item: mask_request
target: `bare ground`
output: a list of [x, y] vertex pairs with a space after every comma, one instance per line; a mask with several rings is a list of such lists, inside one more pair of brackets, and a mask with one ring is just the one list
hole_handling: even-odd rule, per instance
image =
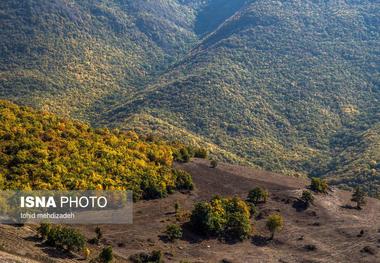
[[[136, 203], [134, 207], [134, 223], [130, 225], [120, 225], [102, 226], [105, 238], [101, 246], [90, 245], [92, 257], [96, 256], [104, 245], [112, 245], [116, 256], [115, 262], [127, 262], [130, 255], [141, 252], [162, 251], [166, 262], [220, 262], [224, 259], [228, 262], [363, 262], [380, 262], [380, 201], [368, 198], [366, 206], [361, 211], [349, 208], [351, 193], [334, 189], [327, 195], [317, 195], [313, 206], [306, 210], [300, 210], [293, 207], [293, 203], [309, 183], [306, 179], [293, 178], [234, 165], [221, 164], [216, 168], [209, 168], [209, 161], [196, 159], [189, 163], [177, 165], [192, 174], [196, 187], [192, 193], [177, 193], [161, 200], [143, 201]], [[162, 235], [166, 225], [176, 222], [174, 211], [174, 202], [180, 202], [183, 211], [190, 211], [196, 201], [209, 199], [215, 194], [226, 196], [238, 195], [245, 198], [248, 191], [257, 186], [266, 187], [270, 192], [270, 200], [259, 208], [264, 215], [262, 219], [253, 219], [254, 231], [251, 239], [240, 243], [231, 244], [215, 239], [205, 240], [185, 229], [184, 239], [171, 243], [166, 242]], [[0, 226], [0, 249], [8, 253], [0, 253], [0, 262], [33, 262], [32, 259], [41, 262], [85, 262], [77, 257], [51, 251], [34, 240], [35, 231], [33, 227], [16, 228], [11, 226]], [[278, 211], [284, 216], [285, 222], [284, 230], [276, 236], [275, 241], [267, 242], [269, 234], [265, 229], [265, 216]], [[95, 226], [80, 226], [81, 231], [89, 238], [94, 237]], [[12, 260], [6, 259], [10, 254], [19, 255]], [[21, 261], [26, 258], [31, 261]]]

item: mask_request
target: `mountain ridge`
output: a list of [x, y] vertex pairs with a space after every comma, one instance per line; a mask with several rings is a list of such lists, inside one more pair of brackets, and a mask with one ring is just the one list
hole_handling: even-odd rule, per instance
[[[365, 143], [367, 138], [360, 136], [368, 131], [378, 135], [377, 126], [380, 119], [378, 113], [380, 96], [379, 79], [379, 66], [380, 6], [376, 1], [242, 1], [233, 2], [224, 0], [194, 1], [130, 1], [90, 2], [83, 5], [76, 1], [55, 0], [55, 5], [70, 3], [78, 8], [92, 31], [90, 36], [100, 41], [88, 59], [76, 61], [74, 56], [71, 73], [64, 77], [64, 71], [59, 73], [34, 67], [23, 69], [22, 60], [18, 69], [10, 67], [2, 73], [0, 97], [31, 104], [86, 120], [98, 126], [107, 126], [152, 132], [170, 139], [170, 135], [204, 140], [203, 144], [215, 145], [214, 158], [245, 163], [285, 174], [303, 176], [328, 176], [341, 185], [351, 187], [355, 185], [355, 168], [337, 161], [345, 159], [361, 165], [360, 183], [375, 196], [379, 180], [377, 148]], [[80, 46], [94, 46], [82, 36], [82, 29], [74, 26]], [[12, 1], [4, 1], [1, 9], [20, 11]], [[1, 64], [8, 67], [9, 61], [16, 61], [11, 52]], [[358, 154], [351, 156], [351, 148], [366, 153], [365, 158]], [[43, 5], [34, 1], [25, 1], [36, 7]], [[53, 9], [53, 13], [64, 20], [65, 16]], [[150, 116], [135, 119], [129, 123], [132, 116]], [[375, 180], [369, 176], [375, 168]], [[35, 45], [23, 42], [26, 47]], [[171, 129], [156, 128], [162, 125]], [[348, 183], [341, 178], [351, 178]], [[8, 15], [3, 19], [15, 19]], [[120, 44], [123, 39], [127, 44]]]

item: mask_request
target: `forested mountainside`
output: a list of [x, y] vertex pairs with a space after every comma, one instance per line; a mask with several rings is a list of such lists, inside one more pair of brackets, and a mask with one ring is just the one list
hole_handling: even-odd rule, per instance
[[35, 111], [28, 107], [21, 107], [6, 101], [0, 101], [0, 189], [14, 189], [23, 190], [40, 189], [44, 190], [57, 189], [81, 190], [86, 189], [109, 190], [133, 190], [135, 200], [146, 197], [146, 199], [162, 197], [176, 190], [187, 189], [192, 189], [191, 177], [185, 172], [172, 168], [173, 160], [173, 152], [177, 151], [176, 147], [157, 141], [153, 142], [141, 139], [133, 132], [124, 133], [117, 130], [101, 129], [96, 129], [78, 121], [73, 121], [45, 112]]
[[186, 51], [195, 40], [195, 35], [191, 30], [192, 10], [173, 1], [104, 1], [24, 0], [18, 1], [6, 0], [0, 2], [1, 40], [0, 48], [1, 88], [0, 95], [5, 98], [29, 102], [50, 110], [83, 118], [91, 117], [91, 113], [84, 113], [88, 107], [104, 96], [122, 90], [127, 93], [138, 90], [154, 75], [165, 69], [169, 63]]
[[1, 97], [32, 104], [57, 112], [88, 120], [99, 127], [104, 125], [147, 132], [154, 132], [171, 138], [175, 137], [201, 145], [209, 146], [218, 158], [248, 164], [291, 175], [326, 176], [338, 184], [351, 186], [360, 183], [375, 195], [380, 175], [379, 141], [380, 57], [380, 3], [374, 0], [302, 1], [237, 1], [219, 0], [197, 1], [188, 0], [132, 1], [57, 1], [2, 1], [0, 18], [3, 25], [1, 32]]

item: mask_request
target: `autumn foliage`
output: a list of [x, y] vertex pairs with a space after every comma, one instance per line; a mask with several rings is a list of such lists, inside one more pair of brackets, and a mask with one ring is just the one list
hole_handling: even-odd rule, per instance
[[0, 101], [0, 188], [25, 190], [32, 189], [46, 190], [55, 189], [64, 189], [133, 190], [135, 199], [148, 198], [159, 198], [178, 189], [192, 189], [192, 183], [190, 175], [185, 172], [172, 169], [174, 147], [159, 141], [152, 142], [140, 139], [138, 135], [132, 132], [124, 133], [117, 130], [113, 131], [105, 128], [95, 129], [84, 123], [70, 120], [45, 112], [38, 112], [26, 107], [20, 107], [6, 101]]

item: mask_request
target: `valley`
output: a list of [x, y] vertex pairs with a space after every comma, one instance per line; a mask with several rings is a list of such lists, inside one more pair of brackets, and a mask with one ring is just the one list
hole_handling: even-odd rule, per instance
[[[287, 263], [380, 262], [380, 2], [376, 0], [70, 0], [1, 0], [0, 8], [0, 191], [51, 190], [132, 191], [133, 223], [96, 225], [65, 225], [42, 222], [37, 225], [19, 221], [0, 225], [0, 263], [80, 263], [152, 263], [175, 262], [249, 263], [274, 262]], [[19, 212], [17, 205], [7, 195], [0, 197], [0, 221]], [[121, 209], [128, 198], [111, 195], [106, 218], [117, 219], [113, 209]]]
[[[154, 1], [77, 1], [57, 0], [52, 2], [28, 0], [17, 3], [13, 1], [2, 1], [1, 8], [5, 13], [1, 17], [1, 60], [0, 97], [85, 121], [97, 127], [110, 127], [154, 134], [167, 140], [182, 140], [200, 147], [207, 147], [214, 159], [243, 164], [292, 176], [322, 176], [343, 187], [349, 189], [360, 183], [372, 196], [378, 195], [379, 177], [379, 143], [378, 139], [379, 111], [379, 4], [375, 1], [233, 1], [219, 0], [193, 1], [158, 0]], [[354, 148], [366, 154], [348, 154]], [[364, 134], [373, 134], [369, 142]]]

